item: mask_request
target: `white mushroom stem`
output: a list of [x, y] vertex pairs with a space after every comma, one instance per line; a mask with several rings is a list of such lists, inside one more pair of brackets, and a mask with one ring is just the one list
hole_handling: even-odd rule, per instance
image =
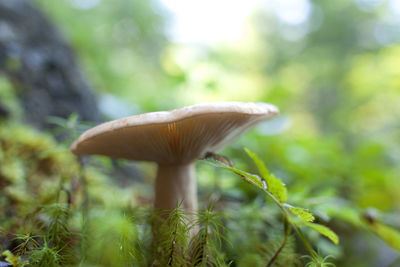
[[164, 210], [169, 211], [176, 208], [179, 203], [185, 212], [197, 212], [197, 191], [194, 162], [191, 162], [187, 164], [168, 165], [164, 164], [158, 164], [157, 176], [155, 183], [155, 193], [154, 208], [157, 210]]

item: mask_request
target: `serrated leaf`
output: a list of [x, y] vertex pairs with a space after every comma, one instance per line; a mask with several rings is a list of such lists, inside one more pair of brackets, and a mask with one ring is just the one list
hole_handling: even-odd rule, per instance
[[305, 225], [315, 230], [321, 234], [325, 236], [330, 239], [333, 243], [337, 245], [339, 242], [339, 238], [336, 233], [326, 226], [320, 224], [314, 223], [306, 223]]
[[205, 159], [205, 161], [216, 167], [228, 170], [233, 172], [237, 174], [243, 179], [247, 182], [257, 187], [262, 190], [265, 190], [266, 188], [260, 177], [256, 175], [252, 174], [246, 172], [233, 167], [231, 167], [221, 162], [215, 160], [209, 159]]
[[268, 191], [276, 197], [281, 203], [285, 203], [287, 200], [287, 191], [286, 187], [280, 179], [275, 177], [272, 173], [266, 180], [267, 186]]
[[288, 204], [283, 205], [286, 207], [294, 214], [303, 221], [308, 222], [312, 222], [316, 219], [315, 218], [311, 212], [309, 210], [298, 207], [295, 207]]
[[250, 149], [246, 148], [244, 149], [246, 152], [254, 162], [256, 165], [261, 175], [261, 176], [266, 177], [270, 175], [270, 173], [269, 171], [262, 160], [253, 152]]
[[269, 172], [267, 168], [261, 159], [253, 152], [246, 148], [245, 149], [246, 152], [254, 162], [256, 165], [261, 175], [265, 181], [267, 185], [267, 189], [274, 197], [278, 199], [279, 202], [283, 203], [287, 201], [287, 191], [286, 187], [282, 181]]
[[399, 251], [400, 251], [400, 231], [396, 229], [384, 224], [377, 221], [374, 221], [370, 226], [373, 232], [374, 232], [384, 241], [390, 246], [395, 249]]

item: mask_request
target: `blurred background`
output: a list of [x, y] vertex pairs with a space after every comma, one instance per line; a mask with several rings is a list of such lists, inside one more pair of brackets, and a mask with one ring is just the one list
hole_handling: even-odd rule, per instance
[[[53, 160], [58, 164], [52, 172], [44, 172], [31, 164], [40, 164], [18, 152], [25, 145], [41, 151], [53, 151], [56, 145], [66, 155], [69, 144], [86, 128], [99, 122], [147, 112], [172, 109], [201, 102], [218, 101], [267, 102], [280, 107], [281, 115], [272, 121], [259, 125], [221, 152], [245, 170], [256, 172], [255, 167], [242, 149], [246, 146], [259, 155], [274, 174], [287, 184], [290, 202], [308, 208], [337, 233], [342, 241], [338, 247], [312, 232], [306, 233], [323, 255], [334, 255], [337, 266], [400, 266], [398, 239], [389, 240], [400, 226], [400, 0], [344, 0], [328, 1], [306, 0], [253, 0], [239, 1], [217, 0], [148, 0], [70, 0], [44, 1], [0, 0], [0, 104], [2, 145], [0, 179], [0, 205], [9, 212], [0, 215], [3, 230], [11, 231], [32, 207], [50, 200], [39, 197], [43, 181], [67, 175], [61, 174], [70, 158]], [[239, 257], [241, 251], [258, 251], [253, 247], [256, 239], [261, 242], [260, 232], [275, 224], [278, 219], [272, 203], [265, 203], [259, 192], [229, 173], [216, 170], [204, 163], [199, 163], [197, 167], [200, 202], [203, 209], [212, 198], [219, 199], [216, 209], [235, 219], [224, 224], [232, 231], [228, 238], [234, 246], [225, 249], [237, 266], [243, 266], [260, 256], [255, 252]], [[100, 173], [89, 186], [94, 210], [116, 214], [121, 210], [151, 205], [152, 185], [156, 165], [148, 163], [132, 163], [95, 157], [87, 165]], [[391, 227], [386, 238], [370, 225], [375, 221]], [[3, 250], [11, 245], [9, 239], [2, 238]], [[299, 243], [296, 252], [306, 254]], [[7, 148], [11, 143], [16, 147], [11, 153]], [[40, 185], [32, 192], [31, 183]], [[101, 218], [110, 217], [109, 213], [103, 213]]]

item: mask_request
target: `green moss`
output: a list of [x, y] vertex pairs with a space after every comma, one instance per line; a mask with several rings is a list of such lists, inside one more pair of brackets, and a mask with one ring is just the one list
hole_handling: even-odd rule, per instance
[[30, 128], [24, 125], [12, 122], [3, 122], [0, 126], [0, 148], [1, 152], [0, 163], [0, 188], [6, 193], [1, 203], [3, 209], [14, 213], [14, 218], [23, 218], [40, 206], [55, 202], [59, 192], [60, 187], [71, 188], [70, 182], [79, 175], [79, 166], [74, 157], [69, 153], [67, 149], [57, 144], [51, 137]]

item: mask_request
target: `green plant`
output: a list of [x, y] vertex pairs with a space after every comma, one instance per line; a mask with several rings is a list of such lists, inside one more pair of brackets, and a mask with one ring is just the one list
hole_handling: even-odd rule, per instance
[[309, 267], [332, 267], [336, 266], [332, 263], [328, 262], [328, 259], [332, 258], [332, 256], [327, 256], [323, 258], [319, 255], [317, 254], [312, 257], [307, 255], [304, 257], [310, 259], [310, 262], [309, 262], [304, 266]]
[[197, 233], [192, 239], [190, 246], [191, 264], [193, 266], [223, 266], [223, 258], [219, 250], [222, 245], [222, 240], [227, 241], [223, 234], [226, 229], [217, 219], [220, 215], [212, 210], [213, 203], [212, 203], [203, 211], [198, 212], [197, 216], [197, 220], [194, 225], [200, 228]]
[[[141, 186], [137, 183], [128, 188], [118, 188], [99, 172], [99, 162], [80, 165], [63, 146], [59, 146], [48, 136], [16, 123], [2, 123], [0, 130], [0, 188], [4, 194], [0, 194], [1, 219], [0, 234], [1, 263], [5, 261], [17, 266], [61, 266], [70, 265], [147, 266], [151, 265], [166, 266], [233, 266], [237, 267], [252, 266], [259, 267], [272, 266], [276, 267], [293, 266], [333, 266], [328, 255], [333, 255], [340, 266], [343, 260], [340, 254], [344, 246], [326, 246], [330, 242], [316, 233], [321, 233], [334, 243], [338, 242], [337, 235], [323, 224], [315, 223], [325, 221], [324, 213], [332, 217], [328, 224], [339, 232], [344, 232], [343, 227], [373, 232], [394, 249], [399, 249], [399, 232], [395, 221], [385, 213], [371, 212], [376, 210], [359, 208], [353, 203], [333, 193], [321, 194], [309, 186], [303, 192], [296, 191], [296, 180], [289, 181], [292, 189], [289, 193], [282, 181], [272, 174], [255, 154], [247, 149], [247, 153], [258, 168], [260, 176], [243, 170], [251, 169], [251, 164], [239, 169], [231, 166], [231, 161], [225, 157], [209, 154], [220, 161], [207, 159], [206, 162], [237, 174], [251, 185], [231, 177], [242, 185], [228, 188], [216, 188], [211, 196], [204, 193], [204, 188], [200, 187], [201, 203], [207, 203], [211, 197], [222, 198], [195, 215], [187, 214], [197, 219], [190, 223], [184, 219], [185, 213], [178, 207], [160, 223], [164, 233], [158, 246], [152, 240], [152, 210], [149, 204], [140, 209], [136, 198], [141, 192], [132, 194], [134, 188]], [[201, 175], [206, 177], [218, 174], [217, 182], [222, 183], [228, 173], [222, 170], [217, 172], [212, 171]], [[337, 248], [338, 254], [330, 253], [332, 247]], [[308, 257], [298, 256], [308, 252]], [[313, 212], [303, 208], [309, 207]]]
[[338, 244], [339, 240], [338, 236], [326, 226], [312, 222], [316, 219], [314, 216], [309, 210], [302, 208], [293, 206], [287, 203], [288, 195], [286, 187], [280, 179], [271, 174], [263, 162], [259, 158], [257, 155], [248, 149], [244, 149], [257, 166], [261, 176], [249, 173], [233, 167], [214, 159], [206, 159], [208, 162], [217, 167], [231, 171], [238, 175], [247, 182], [260, 189], [280, 208], [283, 219], [284, 231], [284, 237], [281, 244], [266, 264], [267, 267], [272, 265], [276, 260], [279, 255], [286, 244], [292, 228], [297, 232], [305, 247], [308, 251], [313, 262], [320, 262], [320, 256], [312, 247], [300, 228], [302, 226], [306, 226], [311, 228], [330, 239], [334, 244]]
[[[207, 209], [196, 214], [189, 214], [183, 211], [179, 204], [173, 211], [166, 211], [165, 214], [154, 213], [152, 219], [154, 224], [160, 226], [157, 228], [153, 227], [153, 231], [160, 230], [157, 234], [157, 240], [153, 240], [153, 258], [155, 266], [224, 266], [224, 261], [220, 251], [221, 243], [224, 238], [222, 232], [224, 228], [218, 220], [219, 214], [212, 211], [212, 204], [210, 204]], [[197, 219], [193, 221], [188, 221], [186, 216], [196, 216]]]

